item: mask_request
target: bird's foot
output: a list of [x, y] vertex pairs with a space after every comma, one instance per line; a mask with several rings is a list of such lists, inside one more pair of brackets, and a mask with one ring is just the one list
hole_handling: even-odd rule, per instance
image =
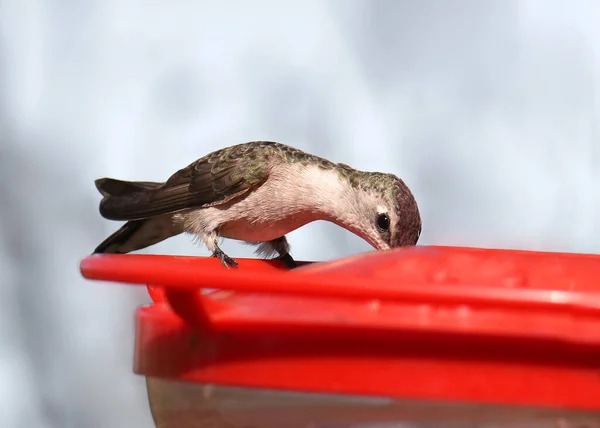
[[284, 263], [289, 269], [293, 269], [297, 267], [296, 263], [292, 257], [289, 253], [286, 253], [276, 258], [276, 260], [280, 260], [284, 262]]
[[228, 256], [217, 246], [213, 253], [211, 257], [214, 257], [219, 258], [223, 265], [227, 268], [228, 268], [232, 267], [237, 268], [238, 264], [238, 262]]

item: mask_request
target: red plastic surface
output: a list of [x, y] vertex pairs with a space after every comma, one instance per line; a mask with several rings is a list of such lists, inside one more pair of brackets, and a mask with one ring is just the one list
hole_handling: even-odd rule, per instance
[[[331, 262], [310, 264], [289, 272], [280, 263], [248, 259], [239, 260], [239, 269], [226, 270], [218, 260], [209, 258], [141, 255], [93, 255], [83, 261], [80, 268], [86, 278], [142, 284], [161, 284], [148, 287], [155, 304], [138, 309], [135, 363], [135, 373], [200, 382], [333, 393], [371, 394], [384, 396], [600, 410], [600, 256], [446, 247], [415, 247], [383, 252], [373, 252]], [[198, 292], [202, 287], [222, 290], [205, 295]]]

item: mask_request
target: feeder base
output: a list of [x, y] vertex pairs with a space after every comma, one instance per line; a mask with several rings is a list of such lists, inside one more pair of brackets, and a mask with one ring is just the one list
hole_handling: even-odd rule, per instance
[[319, 394], [234, 387], [194, 383], [147, 377], [147, 388], [151, 411], [157, 428], [600, 428], [600, 414], [595, 412], [563, 411], [559, 409], [544, 409], [520, 406], [503, 406], [411, 400], [397, 400], [379, 397]]

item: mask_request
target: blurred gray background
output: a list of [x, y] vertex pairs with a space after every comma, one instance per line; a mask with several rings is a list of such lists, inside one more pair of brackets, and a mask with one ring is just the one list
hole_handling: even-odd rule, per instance
[[[120, 224], [101, 219], [93, 179], [104, 176], [160, 181], [197, 158], [219, 147], [260, 139], [280, 141], [361, 169], [393, 172], [404, 178], [419, 200], [424, 226], [420, 243], [587, 252], [600, 251], [599, 142], [600, 3], [593, 0], [533, 1], [487, 0], [242, 1], [0, 0], [0, 427], [152, 427], [143, 378], [132, 375], [133, 311], [148, 300], [143, 289], [82, 280], [77, 263]], [[348, 232], [327, 223], [314, 223], [289, 235], [295, 259], [325, 260], [371, 250], [368, 245]], [[208, 255], [188, 237], [177, 237], [152, 248], [147, 252]], [[228, 241], [223, 248], [234, 257], [252, 256], [252, 248]]]

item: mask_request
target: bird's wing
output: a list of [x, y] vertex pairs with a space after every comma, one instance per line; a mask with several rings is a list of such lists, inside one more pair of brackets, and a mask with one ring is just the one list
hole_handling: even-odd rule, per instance
[[172, 175], [166, 183], [158, 188], [150, 188], [133, 194], [122, 196], [105, 196], [100, 205], [100, 212], [103, 217], [114, 220], [133, 220], [171, 213], [189, 208], [217, 206], [224, 204], [247, 193], [258, 186], [267, 179], [269, 172], [269, 165], [264, 162], [255, 162], [243, 157], [218, 156], [216, 152], [201, 159]]

